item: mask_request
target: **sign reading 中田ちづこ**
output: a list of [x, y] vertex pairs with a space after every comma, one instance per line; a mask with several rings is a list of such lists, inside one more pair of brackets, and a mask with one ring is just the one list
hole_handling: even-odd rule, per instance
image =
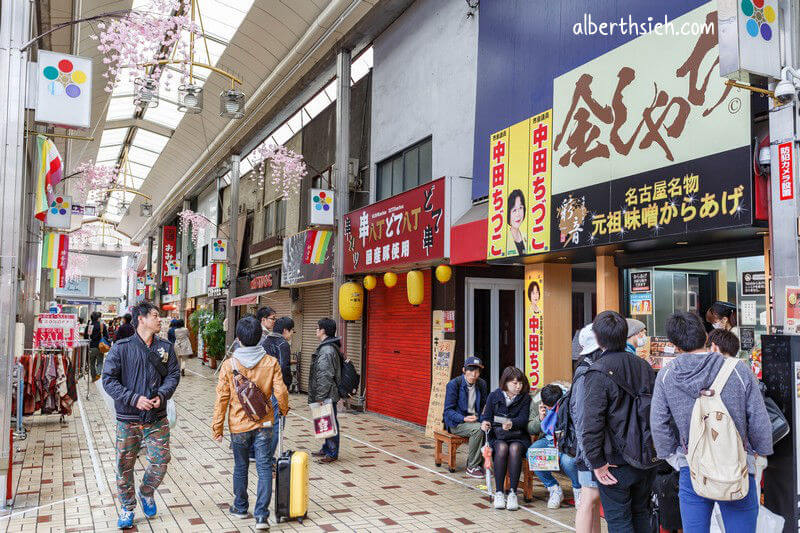
[[488, 230], [487, 259], [491, 260], [546, 252], [550, 250], [550, 220], [552, 112], [548, 110], [493, 134], [490, 140], [490, 185], [488, 207]]
[[446, 178], [440, 178], [405, 192], [344, 215], [344, 274], [384, 270], [393, 266], [424, 262], [431, 262], [444, 257], [446, 233], [449, 229], [445, 212]]
[[543, 300], [544, 294], [543, 273], [541, 265], [525, 265], [525, 355], [525, 372], [531, 387], [539, 387], [541, 382], [544, 347], [543, 329], [544, 323], [544, 304]]
[[37, 51], [38, 58], [36, 78], [37, 90], [35, 121], [80, 128], [88, 128], [90, 124], [92, 96], [92, 59], [44, 50]]

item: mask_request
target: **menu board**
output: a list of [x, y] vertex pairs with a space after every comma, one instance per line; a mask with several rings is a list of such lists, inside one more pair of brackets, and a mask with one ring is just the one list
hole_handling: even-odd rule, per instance
[[630, 272], [630, 288], [631, 292], [651, 292], [651, 272], [649, 271]]
[[432, 381], [426, 425], [425, 436], [432, 439], [434, 431], [443, 429], [443, 414], [447, 382], [450, 382], [455, 344], [454, 340], [435, 339], [433, 348], [432, 361]]
[[674, 345], [670, 343], [667, 337], [655, 336], [650, 338], [650, 354], [646, 359], [654, 369], [660, 369], [675, 357], [676, 349]]

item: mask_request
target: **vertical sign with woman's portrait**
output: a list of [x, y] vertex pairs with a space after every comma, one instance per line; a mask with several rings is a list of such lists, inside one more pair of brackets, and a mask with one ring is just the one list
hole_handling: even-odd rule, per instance
[[525, 271], [525, 372], [532, 388], [540, 387], [544, 349], [543, 328], [543, 312], [544, 278], [541, 265], [527, 265]]
[[529, 140], [530, 123], [528, 119], [510, 126], [508, 140], [508, 166], [507, 170], [508, 180], [506, 191], [507, 196], [506, 227], [506, 257], [522, 256], [531, 252], [527, 249], [528, 223], [529, 219], [528, 212], [529, 203], [527, 202], [526, 193], [528, 188], [529, 150], [528, 138]]

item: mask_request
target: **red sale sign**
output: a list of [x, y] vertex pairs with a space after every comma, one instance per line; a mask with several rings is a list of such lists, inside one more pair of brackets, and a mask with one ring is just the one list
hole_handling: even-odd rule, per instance
[[794, 198], [793, 156], [792, 143], [789, 142], [778, 145], [779, 179], [779, 188], [780, 200], [790, 200]]

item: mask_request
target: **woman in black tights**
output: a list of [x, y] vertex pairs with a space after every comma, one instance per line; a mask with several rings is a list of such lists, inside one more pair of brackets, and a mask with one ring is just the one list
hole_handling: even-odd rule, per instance
[[[530, 442], [527, 426], [531, 401], [528, 381], [523, 372], [515, 367], [507, 367], [502, 374], [498, 388], [489, 394], [481, 418], [482, 429], [489, 432], [489, 440], [492, 447], [496, 491], [494, 497], [494, 509], [518, 510], [519, 506], [516, 493], [523, 459]], [[507, 471], [510, 479], [510, 490], [507, 496], [503, 490]]]

